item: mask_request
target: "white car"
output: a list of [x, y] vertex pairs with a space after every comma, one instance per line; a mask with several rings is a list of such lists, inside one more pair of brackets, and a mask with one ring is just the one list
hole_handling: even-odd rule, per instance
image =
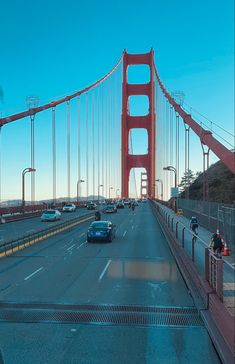
[[57, 210], [48, 210], [44, 212], [41, 217], [41, 221], [53, 221], [60, 220], [61, 216], [61, 213]]
[[66, 204], [65, 206], [64, 204], [62, 211], [65, 212], [74, 212], [76, 210], [76, 206], [73, 204]]

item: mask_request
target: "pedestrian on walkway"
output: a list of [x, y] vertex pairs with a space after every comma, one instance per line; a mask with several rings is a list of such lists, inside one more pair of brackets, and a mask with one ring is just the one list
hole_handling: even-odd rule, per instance
[[213, 234], [211, 238], [211, 242], [210, 246], [213, 250], [213, 251], [217, 256], [218, 258], [222, 258], [222, 254], [221, 254], [223, 247], [223, 239], [220, 234], [219, 229], [217, 229], [217, 231]]

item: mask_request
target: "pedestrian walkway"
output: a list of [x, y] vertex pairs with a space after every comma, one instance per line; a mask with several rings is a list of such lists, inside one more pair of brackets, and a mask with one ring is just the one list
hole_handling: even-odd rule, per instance
[[[190, 228], [190, 221], [187, 217], [180, 215], [179, 216], [171, 209], [164, 205], [159, 204], [160, 206], [172, 216], [174, 216], [175, 220], [180, 222], [185, 226], [188, 228]], [[200, 238], [204, 241], [207, 246], [209, 246], [211, 237], [212, 237], [212, 233], [208, 230], [203, 227], [199, 226], [201, 225], [199, 224], [198, 234], [199, 238]], [[230, 256], [223, 257], [224, 260], [233, 265], [235, 265], [235, 256], [234, 254], [230, 254]]]
[[[222, 258], [225, 264], [223, 266], [223, 301], [225, 305], [234, 316], [235, 310], [235, 259], [234, 254], [230, 254], [230, 256], [223, 256]], [[175, 231], [176, 222], [178, 222], [178, 231], [179, 239], [181, 239], [182, 233], [183, 228], [185, 228], [184, 233], [184, 248], [187, 254], [192, 258], [192, 233], [190, 230], [190, 220], [186, 217], [182, 215], [178, 215], [172, 210], [166, 206], [156, 202], [161, 208], [164, 211], [170, 216], [170, 222], [174, 217], [173, 231]], [[203, 278], [205, 275], [205, 248], [209, 246], [212, 233], [199, 225], [198, 234], [198, 238], [194, 244], [194, 262]]]

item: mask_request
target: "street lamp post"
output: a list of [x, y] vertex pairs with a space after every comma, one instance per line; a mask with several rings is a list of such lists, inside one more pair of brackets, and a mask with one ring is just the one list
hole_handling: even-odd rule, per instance
[[163, 170], [173, 171], [175, 175], [175, 189], [177, 186], [177, 171], [175, 167], [171, 166], [166, 166], [168, 167], [164, 167]]
[[161, 183], [161, 199], [163, 202], [163, 183], [162, 179], [157, 179], [154, 181], [159, 182]]
[[[164, 167], [163, 170], [171, 171], [174, 172], [175, 176], [175, 188], [177, 188], [177, 171], [175, 167], [171, 166], [166, 166], [168, 167]], [[175, 213], [177, 208], [176, 205], [176, 196], [175, 199], [174, 207]]]
[[99, 208], [99, 200], [100, 192], [100, 188], [104, 186], [101, 184], [99, 185], [98, 186], [98, 210]]
[[110, 192], [113, 188], [114, 187], [109, 187], [109, 201], [110, 199]]
[[36, 170], [35, 168], [27, 167], [29, 168], [25, 168], [22, 172], [22, 208], [24, 212], [25, 202], [25, 175], [26, 173], [35, 172]]
[[116, 189], [116, 200], [118, 195], [117, 194], [118, 191], [120, 191], [120, 189]]
[[79, 191], [79, 185], [84, 182], [85, 182], [85, 181], [81, 179], [77, 181], [77, 204], [78, 206], [79, 196], [80, 196]]

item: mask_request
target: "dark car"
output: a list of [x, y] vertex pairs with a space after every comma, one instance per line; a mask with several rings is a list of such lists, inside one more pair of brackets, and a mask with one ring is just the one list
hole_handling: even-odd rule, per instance
[[97, 206], [95, 203], [91, 202], [87, 204], [87, 209], [90, 210], [95, 210]]
[[109, 204], [104, 208], [104, 212], [107, 213], [117, 213], [117, 208], [115, 204]]
[[124, 208], [125, 206], [123, 201], [121, 200], [122, 201], [118, 201], [116, 205], [117, 208]]
[[87, 242], [98, 241], [106, 241], [111, 242], [115, 236], [116, 225], [112, 224], [112, 222], [108, 221], [94, 221], [90, 226], [87, 233]]

